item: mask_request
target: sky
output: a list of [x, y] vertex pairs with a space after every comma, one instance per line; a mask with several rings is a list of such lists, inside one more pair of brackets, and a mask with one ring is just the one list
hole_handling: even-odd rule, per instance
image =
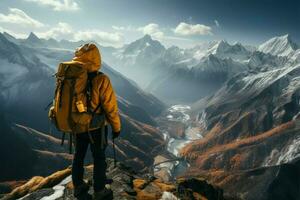
[[185, 48], [191, 47], [204, 42], [223, 39], [229, 42], [240, 42], [246, 44], [257, 45], [275, 36], [290, 34], [293, 40], [300, 43], [300, 0], [0, 0], [0, 32], [7, 32], [19, 38], [26, 38], [31, 31], [40, 37], [72, 40], [96, 40], [100, 45], [118, 47], [131, 42], [147, 34], [160, 41], [167, 46], [176, 45]]

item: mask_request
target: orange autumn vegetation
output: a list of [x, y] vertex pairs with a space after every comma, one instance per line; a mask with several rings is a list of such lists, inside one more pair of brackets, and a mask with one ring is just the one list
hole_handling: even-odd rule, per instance
[[230, 165], [232, 169], [239, 168], [239, 165], [240, 167], [243, 161], [243, 155], [239, 154], [237, 154], [233, 156], [230, 160]]
[[[176, 189], [175, 185], [160, 182], [157, 180], [152, 181], [154, 182], [149, 182], [143, 179], [135, 179], [133, 182], [134, 189], [137, 193], [136, 199], [139, 200], [156, 200], [160, 199], [164, 191], [170, 192], [174, 192]], [[152, 189], [149, 191], [146, 189], [145, 188], [150, 184]]]
[[[245, 133], [246, 132], [248, 124], [245, 122], [248, 122], [250, 117], [254, 113], [248, 112], [244, 113], [238, 120], [233, 120], [230, 118], [235, 118], [234, 116], [234, 112], [230, 112], [223, 114], [222, 118], [229, 118], [229, 121], [232, 121], [228, 127], [224, 127], [225, 125], [219, 122], [207, 133], [203, 139], [193, 142], [182, 149], [182, 155], [185, 155], [184, 152], [193, 152], [194, 150], [199, 151], [199, 147], [203, 147], [208, 144], [208, 142], [215, 138], [219, 137], [223, 135], [228, 135], [234, 128], [240, 124], [242, 125], [241, 132], [243, 129]], [[192, 157], [198, 156], [196, 155], [190, 155], [189, 158], [192, 159]]]
[[47, 188], [52, 187], [56, 185], [65, 178], [71, 174], [71, 170], [72, 169], [68, 168], [67, 169], [59, 171], [47, 177], [36, 176], [30, 179], [28, 182], [21, 186], [16, 188], [12, 192], [5, 196], [2, 200], [10, 200], [17, 199], [28, 194], [43, 188]]
[[198, 156], [196, 152], [197, 151], [199, 146], [201, 146], [205, 144], [210, 140], [216, 135], [222, 131], [222, 125], [219, 123], [217, 123], [209, 132], [203, 139], [195, 141], [195, 142], [190, 143], [190, 144], [185, 146], [181, 151], [181, 155], [190, 159], [191, 160], [193, 160], [197, 158]]
[[[287, 131], [291, 129], [295, 128], [295, 124], [294, 120], [289, 122], [285, 123], [278, 126], [270, 130], [255, 136], [250, 137], [235, 141], [234, 142], [222, 145], [218, 145], [213, 147], [209, 149], [204, 152], [199, 152], [197, 149], [202, 142], [198, 142], [192, 143], [185, 148], [184, 148], [182, 152], [181, 152], [183, 156], [191, 160], [199, 160], [210, 157], [210, 155], [213, 155], [217, 153], [226, 151], [239, 148], [246, 146], [248, 146], [261, 141], [267, 138], [275, 135], [284, 133], [284, 131]], [[235, 161], [238, 161], [238, 158], [235, 158]]]

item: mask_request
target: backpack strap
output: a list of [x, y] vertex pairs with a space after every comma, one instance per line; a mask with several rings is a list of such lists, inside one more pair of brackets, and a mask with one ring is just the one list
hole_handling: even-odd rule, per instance
[[[88, 81], [87, 88], [88, 104], [89, 109], [91, 106], [91, 99], [92, 83], [93, 79], [100, 74], [104, 74], [102, 72], [96, 71], [98, 72], [93, 72], [88, 74]], [[92, 120], [97, 111], [102, 105], [101, 97], [99, 103], [97, 106], [92, 112], [91, 115]], [[89, 126], [88, 128], [88, 132], [89, 138], [91, 143], [93, 144], [94, 142], [93, 138], [89, 130]]]
[[[97, 76], [103, 74], [102, 72], [96, 71], [98, 72], [93, 72], [88, 74], [88, 82], [87, 87], [88, 103], [89, 105], [87, 106], [91, 107], [90, 102], [91, 104], [91, 99], [92, 83], [93, 79]], [[94, 116], [98, 109], [102, 106], [101, 99], [100, 99], [99, 103], [96, 108], [92, 111], [92, 117]]]

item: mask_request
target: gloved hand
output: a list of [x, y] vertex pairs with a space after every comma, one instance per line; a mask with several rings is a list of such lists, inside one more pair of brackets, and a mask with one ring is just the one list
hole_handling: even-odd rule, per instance
[[116, 132], [112, 131], [112, 138], [114, 139], [118, 137], [119, 137], [120, 133], [120, 131]]

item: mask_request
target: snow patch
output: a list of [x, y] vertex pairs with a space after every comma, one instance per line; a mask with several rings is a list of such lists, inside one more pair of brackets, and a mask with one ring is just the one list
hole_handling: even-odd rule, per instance
[[162, 196], [160, 200], [179, 200], [175, 195], [169, 192], [167, 192], [165, 191]]
[[289, 35], [283, 35], [285, 36], [276, 37], [272, 38], [264, 43], [258, 47], [258, 50], [265, 53], [269, 53], [273, 55], [282, 56], [289, 56], [293, 55], [295, 51], [298, 47], [297, 46], [291, 39]]
[[271, 152], [270, 156], [268, 156], [265, 160], [263, 166], [262, 164], [263, 168], [265, 166], [270, 166], [274, 165], [274, 164], [278, 159], [280, 155], [280, 153], [277, 149], [273, 149]]
[[207, 129], [207, 122], [206, 118], [207, 114], [205, 111], [206, 110], [203, 110], [200, 117], [199, 116], [198, 114], [198, 119], [197, 120], [202, 128], [205, 130]]
[[300, 136], [298, 136], [287, 146], [280, 151], [277, 149], [273, 149], [270, 154], [265, 160], [263, 166], [269, 166], [285, 164], [285, 163], [289, 163], [298, 158], [300, 158]]
[[288, 163], [298, 158], [300, 158], [300, 136], [299, 136], [292, 141], [292, 142], [284, 152], [282, 152], [281, 156], [278, 158], [277, 165], [284, 164], [284, 163]]
[[168, 143], [167, 148], [167, 150], [176, 156], [179, 157], [179, 153], [181, 149], [189, 143], [191, 142], [191, 140], [181, 139], [177, 139], [171, 138]]
[[195, 140], [203, 138], [203, 136], [199, 133], [199, 129], [196, 127], [189, 126], [185, 131], [185, 138], [188, 140]]
[[64, 193], [65, 187], [65, 185], [71, 181], [71, 176], [66, 177], [62, 182], [61, 182], [57, 185], [53, 187], [54, 193], [52, 195], [48, 196], [42, 198], [41, 200], [55, 200], [62, 197]]

